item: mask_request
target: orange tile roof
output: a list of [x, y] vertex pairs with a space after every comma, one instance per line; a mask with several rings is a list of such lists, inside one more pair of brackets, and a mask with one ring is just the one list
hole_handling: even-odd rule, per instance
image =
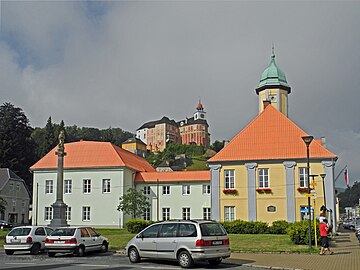
[[136, 174], [135, 179], [135, 183], [148, 182], [157, 182], [157, 181], [161, 182], [194, 181], [210, 181], [210, 171], [178, 171], [174, 172], [140, 172]]
[[[231, 161], [275, 160], [278, 159], [301, 159], [306, 158], [306, 146], [301, 137], [308, 135], [287, 117], [272, 106], [270, 104], [239, 133], [220, 151], [214, 156], [208, 160], [208, 162]], [[324, 147], [319, 140], [313, 140], [309, 148], [310, 154], [310, 158], [336, 158], [336, 156]]]
[[[128, 167], [136, 171], [155, 171], [155, 169], [143, 158], [112, 144], [109, 142], [81, 141], [79, 142], [65, 143], [65, 149], [66, 155], [64, 158], [64, 169], [75, 168], [87, 168], [110, 167]], [[31, 170], [48, 169], [53, 169], [57, 168], [57, 155], [55, 155], [57, 148], [57, 146], [48, 153], [30, 168]]]

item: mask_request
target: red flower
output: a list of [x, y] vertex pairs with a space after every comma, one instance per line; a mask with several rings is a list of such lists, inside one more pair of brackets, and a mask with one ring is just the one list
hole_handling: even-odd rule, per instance
[[261, 192], [270, 192], [273, 190], [270, 188], [256, 188], [256, 191]]
[[[308, 188], [306, 187], [299, 187], [296, 189], [300, 192], [308, 192]], [[311, 188], [310, 189], [311, 191]]]
[[237, 190], [235, 189], [223, 189], [223, 193], [226, 194], [237, 194]]

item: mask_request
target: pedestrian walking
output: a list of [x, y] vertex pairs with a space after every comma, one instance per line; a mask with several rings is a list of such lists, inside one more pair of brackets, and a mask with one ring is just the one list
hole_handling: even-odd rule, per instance
[[328, 222], [325, 218], [322, 223], [319, 224], [319, 228], [321, 239], [321, 246], [320, 255], [324, 255], [327, 249], [328, 252], [329, 250], [330, 255], [333, 255], [334, 253], [335, 252], [331, 251], [329, 245], [328, 232], [330, 229], [330, 225], [329, 227]]

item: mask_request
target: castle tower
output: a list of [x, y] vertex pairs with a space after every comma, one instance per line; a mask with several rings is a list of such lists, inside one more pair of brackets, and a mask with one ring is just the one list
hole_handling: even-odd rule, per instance
[[194, 120], [199, 120], [197, 119], [205, 120], [206, 111], [205, 113], [203, 106], [201, 102], [201, 100], [199, 97], [199, 102], [196, 108], [196, 112], [194, 114]]
[[284, 72], [276, 65], [275, 60], [274, 47], [272, 47], [272, 51], [271, 60], [269, 65], [264, 71], [261, 76], [260, 81], [256, 89], [256, 93], [258, 94], [259, 98], [259, 114], [264, 110], [264, 100], [270, 101], [273, 106], [282, 113], [288, 117], [288, 95], [291, 91], [291, 88], [288, 84]]

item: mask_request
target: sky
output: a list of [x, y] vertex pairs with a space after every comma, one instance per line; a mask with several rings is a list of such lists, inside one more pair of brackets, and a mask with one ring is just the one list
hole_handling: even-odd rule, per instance
[[[216, 140], [230, 140], [258, 114], [258, 97], [255, 90], [263, 71], [270, 64], [271, 50], [274, 43], [277, 66], [284, 71], [291, 90], [289, 97], [289, 118], [306, 132], [316, 138], [325, 137], [327, 148], [339, 157], [335, 169], [336, 175], [347, 165], [351, 185], [360, 178], [360, 52], [360, 2], [354, 1], [92, 1], [16, 1], [0, 1], [0, 103], [9, 102], [23, 109], [32, 127], [44, 127], [50, 115], [56, 124], [64, 119], [65, 125], [100, 128], [117, 127], [134, 133], [145, 122], [156, 120], [166, 116], [177, 121], [193, 116], [200, 97], [205, 110], [212, 142]], [[340, 176], [335, 186], [344, 186], [344, 177]]]

